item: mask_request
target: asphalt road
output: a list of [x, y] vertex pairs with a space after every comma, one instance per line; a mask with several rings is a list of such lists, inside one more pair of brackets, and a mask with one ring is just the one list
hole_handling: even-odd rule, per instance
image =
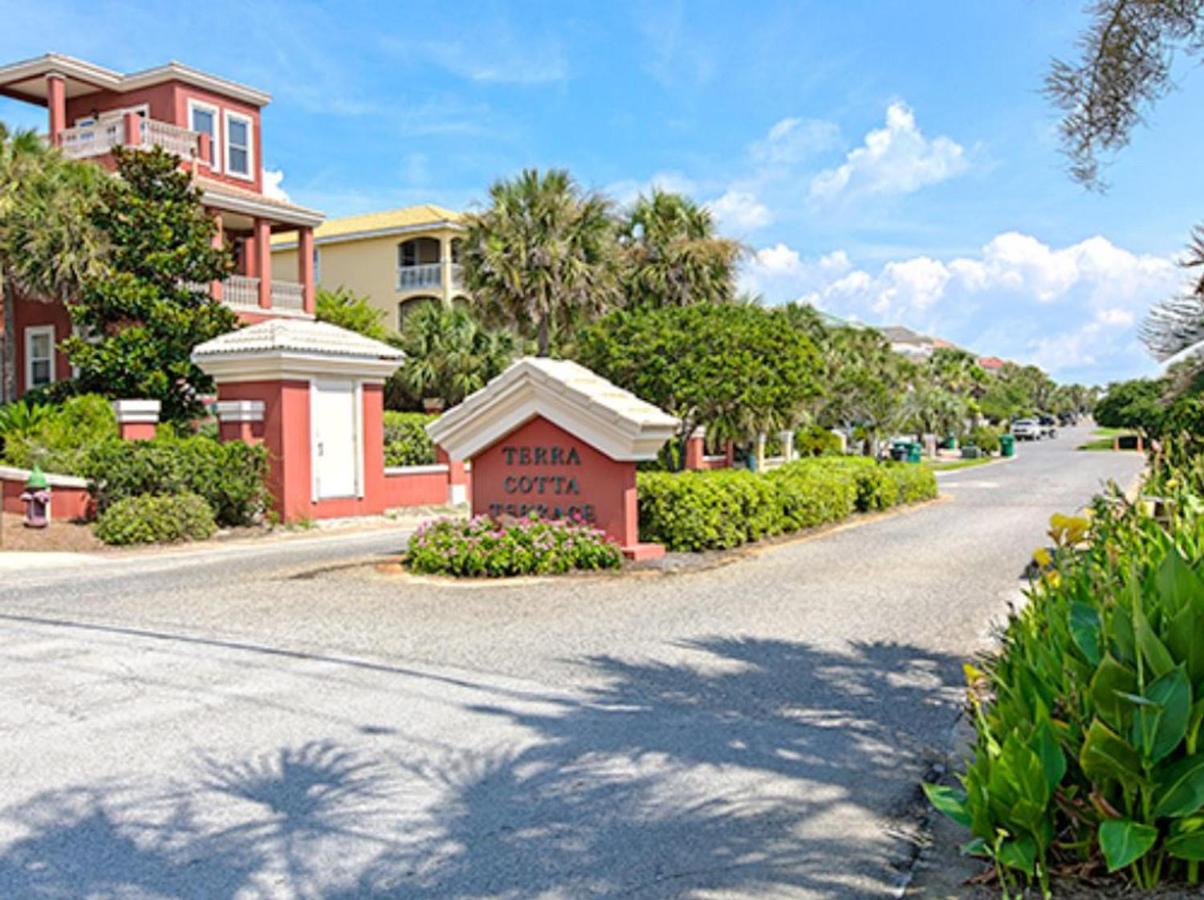
[[405, 539], [387, 532], [104, 562], [50, 572], [6, 573], [0, 594], [0, 897], [268, 897], [893, 896], [909, 868], [916, 827], [916, 784], [932, 758], [944, 751], [961, 694], [961, 663], [1002, 616], [1052, 512], [1079, 508], [1106, 478], [1130, 484], [1141, 466], [1137, 455], [1075, 452], [1084, 431], [1021, 448], [1017, 461], [942, 475], [946, 501], [763, 552], [723, 568], [671, 576], [556, 580], [471, 588], [431, 585], [379, 573], [370, 563]]

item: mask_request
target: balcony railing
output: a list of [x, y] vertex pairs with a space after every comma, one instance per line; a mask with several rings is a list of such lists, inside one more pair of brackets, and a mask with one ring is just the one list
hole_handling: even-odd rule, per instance
[[259, 278], [231, 274], [222, 284], [222, 300], [228, 305], [235, 309], [259, 308], [258, 290], [259, 286]]
[[64, 129], [60, 134], [60, 144], [63, 154], [69, 158], [80, 159], [102, 156], [109, 153], [117, 146], [161, 147], [168, 152], [185, 159], [197, 158], [200, 154], [200, 134], [172, 124], [152, 119], [141, 118], [135, 143], [126, 141], [124, 118], [114, 117], [96, 123]]
[[271, 300], [273, 309], [285, 309], [300, 312], [304, 307], [304, 289], [302, 284], [284, 281], [279, 281], [274, 279], [271, 283]]
[[[421, 264], [398, 267], [397, 290], [402, 291], [442, 287], [443, 282], [443, 269], [444, 263]], [[453, 263], [449, 266], [451, 287], [462, 287], [462, 265]]]

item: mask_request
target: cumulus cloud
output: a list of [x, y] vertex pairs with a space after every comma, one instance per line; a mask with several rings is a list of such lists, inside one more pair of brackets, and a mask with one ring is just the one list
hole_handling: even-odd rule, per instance
[[764, 227], [773, 221], [772, 213], [766, 205], [760, 201], [753, 192], [735, 189], [730, 189], [717, 199], [707, 204], [722, 229], [739, 234], [748, 232]]
[[924, 255], [888, 261], [875, 269], [857, 268], [841, 250], [810, 260], [783, 242], [757, 249], [743, 269], [742, 287], [765, 295], [770, 303], [799, 298], [841, 317], [884, 324], [898, 322], [978, 351], [1039, 365], [1056, 374], [1100, 382], [1145, 370], [1151, 364], [1136, 337], [1136, 325], [1154, 301], [1177, 292], [1184, 276], [1171, 257], [1133, 253], [1099, 236], [1056, 248], [1031, 235], [1007, 231], [989, 240], [977, 254], [945, 260]]
[[286, 173], [281, 170], [262, 169], [263, 194], [269, 198], [288, 202], [290, 199], [288, 193], [281, 187]]
[[968, 169], [964, 148], [949, 137], [926, 138], [917, 125], [914, 113], [904, 102], [894, 102], [887, 108], [885, 126], [871, 131], [865, 136], [863, 145], [850, 151], [841, 166], [822, 171], [813, 177], [810, 184], [810, 196], [817, 201], [830, 201], [842, 196], [861, 194], [906, 194], [960, 175]]

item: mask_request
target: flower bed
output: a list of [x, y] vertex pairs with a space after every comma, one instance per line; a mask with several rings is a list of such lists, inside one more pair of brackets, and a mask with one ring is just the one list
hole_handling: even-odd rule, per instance
[[562, 574], [570, 571], [616, 569], [621, 566], [621, 551], [602, 532], [582, 522], [546, 521], [533, 517], [502, 522], [481, 515], [468, 520], [447, 518], [432, 521], [421, 527], [410, 540], [404, 563], [412, 572], [467, 577], [499, 577], [534, 574]]

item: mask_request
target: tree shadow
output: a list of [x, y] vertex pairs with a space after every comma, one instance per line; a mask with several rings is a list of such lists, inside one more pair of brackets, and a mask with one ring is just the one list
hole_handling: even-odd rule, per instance
[[678, 645], [671, 663], [600, 657], [585, 660], [597, 687], [576, 694], [552, 693], [536, 702], [516, 701], [504, 693], [468, 711], [515, 736], [505, 745], [480, 746], [467, 735], [462, 748], [414, 756], [379, 735], [367, 749], [321, 741], [233, 762], [207, 757], [173, 790], [146, 793], [111, 784], [42, 796], [2, 813], [21, 822], [28, 835], [0, 851], [0, 895], [25, 897], [108, 895], [224, 897], [244, 892], [353, 897], [687, 896], [715, 892], [865, 897], [891, 895], [911, 851], [901, 826], [914, 799], [927, 746], [942, 743], [960, 694], [960, 660], [911, 646], [869, 642], [831, 649], [783, 640], [715, 638]]

